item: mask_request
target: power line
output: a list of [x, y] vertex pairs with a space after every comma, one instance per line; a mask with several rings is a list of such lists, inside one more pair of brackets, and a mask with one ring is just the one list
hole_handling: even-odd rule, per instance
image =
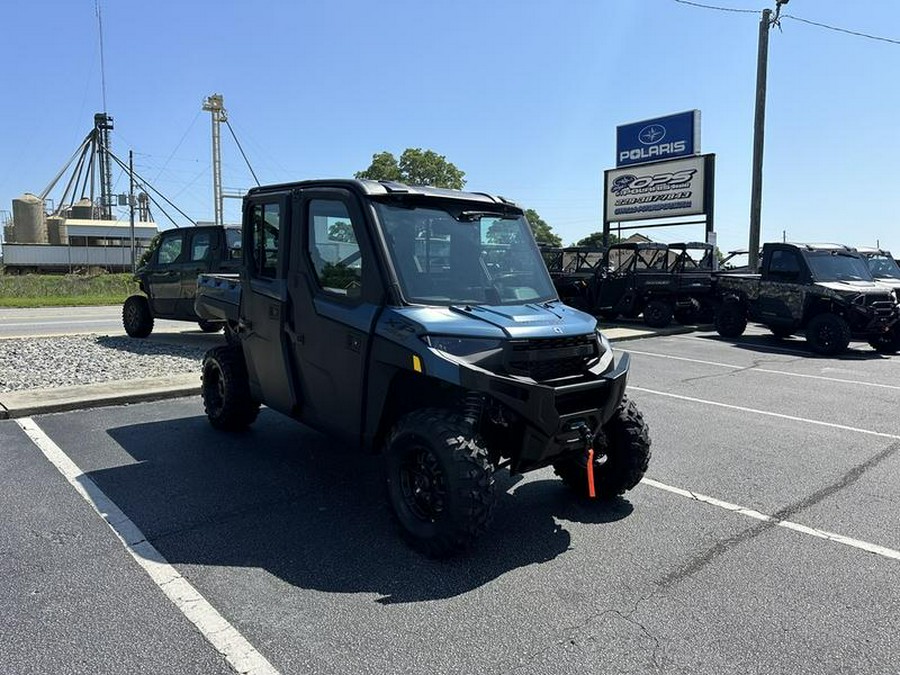
[[[776, 15], [775, 21], [776, 23], [783, 18], [795, 20], [799, 22], [834, 31], [863, 38], [895, 44], [900, 44], [900, 40], [878, 36], [829, 25], [824, 23], [818, 22], [787, 14]], [[757, 10], [730, 8], [701, 3], [690, 0], [673, 0], [677, 3], [700, 8], [726, 12], [741, 13], [760, 14]], [[778, 10], [782, 9], [779, 2]]]
[[226, 117], [225, 121], [226, 125], [230, 132], [246, 164], [258, 186], [261, 185], [258, 178], [249, 161], [228, 119]]
[[729, 8], [704, 4], [687, 0], [674, 0], [675, 2], [696, 7], [726, 12], [739, 13], [759, 14], [759, 11], [746, 9], [733, 8]]
[[887, 42], [893, 44], [900, 44], [900, 40], [876, 36], [856, 31], [840, 28], [790, 15], [785, 14], [780, 18], [792, 19], [804, 23], [834, 31], [865, 38], [873, 40]]

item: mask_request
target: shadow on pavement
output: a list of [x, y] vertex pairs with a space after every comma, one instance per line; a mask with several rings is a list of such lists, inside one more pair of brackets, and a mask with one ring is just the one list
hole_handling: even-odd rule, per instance
[[557, 479], [519, 482], [504, 471], [497, 473], [498, 500], [493, 524], [472, 552], [449, 561], [430, 561], [405, 546], [392, 520], [384, 491], [380, 457], [360, 453], [266, 409], [253, 429], [240, 435], [214, 431], [201, 416], [110, 429], [108, 433], [137, 462], [90, 473], [92, 480], [123, 510], [172, 564], [259, 567], [298, 587], [329, 592], [378, 594], [377, 602], [388, 604], [447, 598], [466, 593], [514, 569], [551, 560], [570, 548], [570, 534], [556, 519], [603, 524], [629, 516], [633, 506], [624, 498], [608, 503], [578, 501]]
[[870, 347], [861, 343], [857, 347], [852, 343], [848, 350], [842, 354], [827, 356], [815, 353], [803, 337], [778, 338], [773, 335], [754, 335], [735, 338], [726, 338], [713, 333], [693, 336], [698, 339], [728, 344], [743, 350], [765, 353], [770, 353], [774, 351], [785, 351], [812, 358], [847, 360], [881, 360], [889, 357], [875, 351]]

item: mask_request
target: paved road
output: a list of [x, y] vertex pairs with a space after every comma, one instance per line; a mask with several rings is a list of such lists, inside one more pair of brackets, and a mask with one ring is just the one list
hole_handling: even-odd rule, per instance
[[[35, 308], [0, 308], [0, 338], [99, 333], [110, 335], [124, 335], [121, 316], [121, 305], [108, 306]], [[189, 331], [200, 332], [195, 324], [184, 322], [156, 319], [153, 332], [176, 332]]]
[[[842, 360], [810, 356], [801, 339], [777, 342], [759, 330], [733, 344], [705, 334], [653, 338], [626, 343], [634, 355], [631, 393], [652, 427], [654, 458], [646, 481], [611, 506], [573, 501], [549, 469], [518, 479], [500, 476], [501, 495], [492, 531], [471, 556], [450, 562], [430, 562], [409, 551], [394, 534], [381, 487], [379, 459], [343, 452], [332, 441], [266, 410], [249, 433], [231, 436], [210, 429], [198, 401], [189, 399], [38, 417], [35, 422], [134, 523], [163, 556], [281, 673], [896, 673], [900, 650], [900, 504], [900, 357], [880, 357], [862, 346]], [[227, 672], [216, 650], [204, 642], [14, 421], [0, 422], [0, 513], [15, 514], [0, 521], [0, 578], [14, 580], [0, 586], [0, 663], [11, 672]]]

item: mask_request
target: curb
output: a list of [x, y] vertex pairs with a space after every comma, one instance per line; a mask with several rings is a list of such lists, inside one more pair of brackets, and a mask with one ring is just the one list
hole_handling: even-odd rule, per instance
[[161, 400], [200, 394], [200, 373], [190, 373], [184, 375], [128, 380], [67, 387], [9, 392], [0, 394], [0, 419], [12, 419], [47, 413], [64, 412], [89, 408]]
[[[200, 395], [200, 373], [189, 373], [184, 375], [128, 380], [46, 389], [37, 389], [0, 393], [0, 419], [13, 419], [35, 415], [62, 412], [115, 405], [147, 402]], [[683, 334], [706, 328], [703, 326], [678, 326], [661, 329], [654, 329], [643, 327], [615, 326], [601, 329], [612, 343], [616, 343], [649, 337]]]

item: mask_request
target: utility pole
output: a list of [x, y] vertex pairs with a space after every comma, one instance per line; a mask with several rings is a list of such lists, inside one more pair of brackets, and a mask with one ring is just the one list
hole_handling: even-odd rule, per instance
[[134, 184], [133, 157], [133, 151], [129, 149], [129, 195], [130, 217], [130, 236], [131, 266], [132, 274], [136, 273], [135, 248], [135, 207]]
[[221, 179], [220, 133], [220, 123], [227, 120], [227, 114], [224, 108], [223, 95], [213, 94], [205, 99], [201, 110], [211, 112], [212, 128], [212, 158], [215, 224], [219, 226], [223, 225], [223, 201]]
[[770, 9], [763, 10], [759, 27], [756, 96], [753, 149], [749, 244], [749, 266], [751, 272], [757, 272], [759, 267], [760, 230], [762, 194], [762, 179], [766, 102], [768, 45], [770, 27], [778, 21], [782, 5], [788, 4], [789, 0], [776, 0], [775, 17]]

